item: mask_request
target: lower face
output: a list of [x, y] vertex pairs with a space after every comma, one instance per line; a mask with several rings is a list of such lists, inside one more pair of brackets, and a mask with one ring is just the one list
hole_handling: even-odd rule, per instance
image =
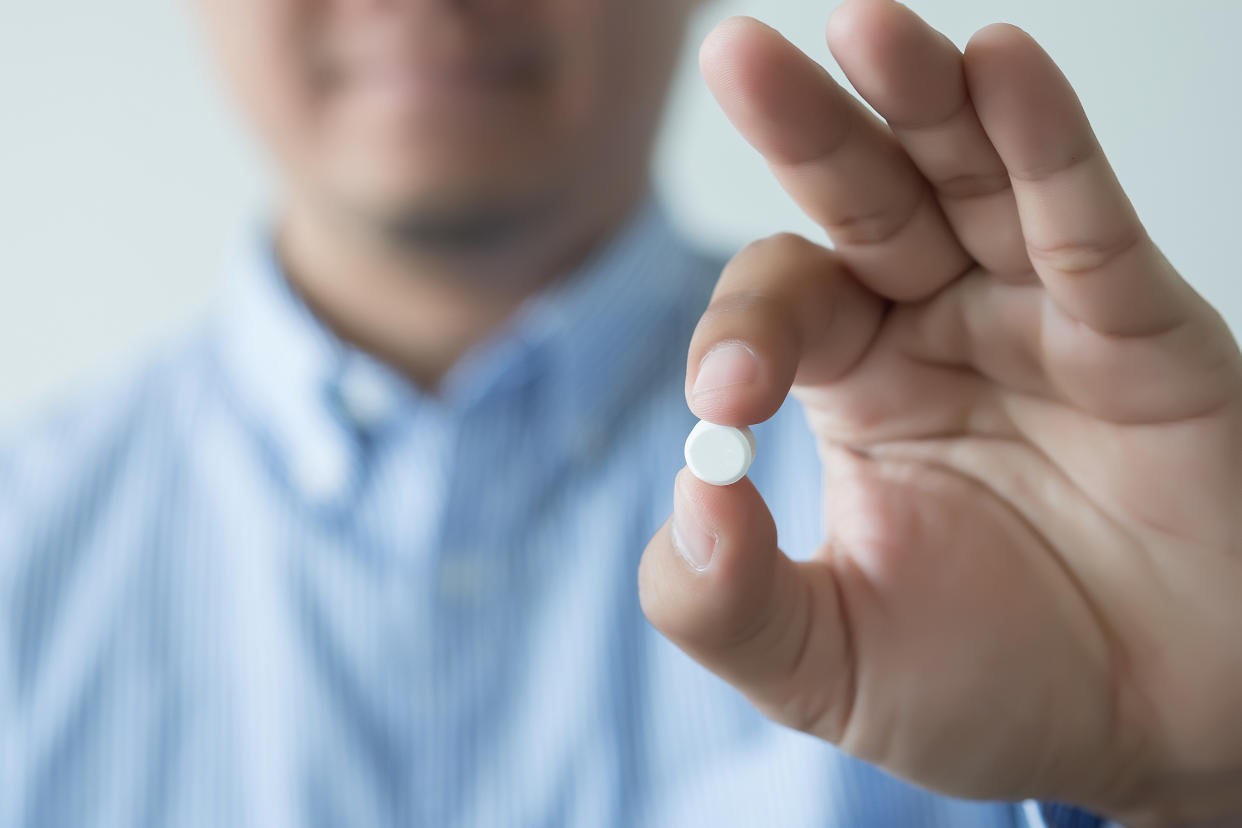
[[383, 224], [501, 221], [581, 191], [640, 176], [669, 74], [678, 49], [688, 4], [682, 0], [480, 0], [474, 3], [427, 0], [403, 3], [363, 0], [199, 0], [227, 76], [282, 172], [291, 194]]

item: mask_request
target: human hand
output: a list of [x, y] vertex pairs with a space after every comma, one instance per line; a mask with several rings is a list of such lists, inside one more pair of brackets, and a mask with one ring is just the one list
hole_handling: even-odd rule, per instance
[[1050, 58], [1023, 32], [1001, 24], [978, 31], [963, 54], [904, 7], [887, 0], [847, 0], [828, 23], [829, 48], [856, 89], [889, 123], [879, 121], [777, 33], [750, 19], [727, 20], [705, 41], [700, 58], [706, 80], [734, 125], [762, 153], [782, 185], [835, 242], [835, 252], [786, 235], [744, 249], [727, 267], [691, 341], [686, 398], [699, 417], [735, 426], [763, 421], [792, 393], [803, 403], [825, 470], [824, 516], [831, 533], [812, 560], [794, 563], [779, 551], [772, 516], [749, 480], [714, 488], [680, 472], [673, 519], [650, 541], [639, 571], [640, 596], [648, 620], [690, 655], [740, 689], [765, 714], [925, 787], [960, 797], [1070, 801], [1134, 826], [1242, 820], [1242, 358], [1223, 320], [1182, 279], [1146, 234], [1104, 157], [1075, 95]]

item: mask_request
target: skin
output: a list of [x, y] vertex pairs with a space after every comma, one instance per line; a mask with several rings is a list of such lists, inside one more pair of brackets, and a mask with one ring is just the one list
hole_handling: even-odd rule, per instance
[[688, 15], [698, 0], [542, 0], [518, 3], [505, 0], [197, 0], [196, 8], [226, 83], [272, 159], [280, 192], [275, 227], [278, 251], [293, 286], [341, 337], [389, 361], [425, 389], [432, 390], [464, 351], [494, 332], [525, 297], [568, 273], [625, 219], [649, 188], [648, 168], [653, 137]]
[[802, 403], [824, 464], [826, 540], [811, 560], [793, 562], [780, 551], [770, 512], [749, 480], [714, 488], [682, 471], [676, 480], [673, 517], [649, 543], [638, 575], [643, 608], [652, 623], [694, 658], [736, 686], [764, 713], [928, 788], [964, 797], [1057, 800], [1079, 804], [1129, 825], [1242, 825], [1242, 356], [1223, 321], [1178, 274], [1148, 236], [1109, 167], [1068, 82], [1030, 36], [1005, 24], [981, 29], [962, 53], [905, 7], [886, 0], [848, 0], [830, 18], [826, 41], [853, 86], [887, 122], [877, 119], [776, 32], [751, 19], [727, 20], [702, 44], [702, 74], [735, 127], [759, 150], [791, 197], [834, 239], [835, 253], [793, 236], [777, 236], [746, 247], [725, 269], [687, 355], [687, 401], [699, 417], [735, 426], [763, 421], [792, 393]]
[[[802, 402], [825, 464], [827, 540], [813, 560], [793, 563], [780, 552], [771, 515], [748, 480], [719, 489], [679, 475], [673, 520], [652, 539], [638, 573], [643, 608], [654, 625], [778, 721], [814, 734], [913, 782], [957, 796], [1074, 801], [1133, 826], [1234, 824], [1242, 809], [1242, 647], [1242, 358], [1220, 317], [1187, 286], [1146, 235], [1102, 155], [1069, 85], [1033, 40], [1005, 25], [980, 30], [964, 53], [891, 0], [849, 0], [831, 16], [828, 45], [855, 87], [888, 123], [877, 120], [778, 35], [752, 20], [728, 20], [703, 44], [703, 75], [736, 127], [761, 151], [788, 192], [834, 239], [834, 253], [789, 235], [749, 245], [727, 267], [689, 350], [686, 399], [700, 417], [735, 425], [763, 421], [792, 393]], [[618, 226], [646, 190], [651, 140], [691, 0], [545, 0], [541, 1], [197, 0], [225, 77], [273, 159], [281, 195], [274, 231], [288, 279], [331, 328], [433, 390], [461, 353], [493, 332], [525, 297], [566, 274]]]

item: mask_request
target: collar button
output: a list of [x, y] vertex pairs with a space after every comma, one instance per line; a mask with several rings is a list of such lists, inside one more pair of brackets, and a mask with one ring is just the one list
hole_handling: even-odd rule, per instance
[[357, 425], [363, 428], [368, 428], [376, 426], [390, 415], [395, 403], [393, 392], [382, 378], [371, 372], [360, 370], [351, 370], [345, 372], [341, 378], [338, 388], [341, 403], [347, 416]]
[[348, 457], [341, 451], [333, 448], [327, 443], [311, 449], [306, 450], [297, 455], [291, 470], [296, 487], [307, 497], [318, 502], [330, 501], [342, 495], [349, 480], [351, 471]]

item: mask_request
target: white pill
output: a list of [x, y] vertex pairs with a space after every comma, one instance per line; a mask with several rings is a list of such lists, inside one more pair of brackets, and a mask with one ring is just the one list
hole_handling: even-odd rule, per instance
[[686, 440], [684, 453], [687, 466], [696, 477], [709, 484], [720, 486], [728, 485], [739, 481], [747, 472], [756, 454], [756, 442], [751, 430], [744, 426], [740, 428], [710, 423], [701, 420], [694, 427]]

